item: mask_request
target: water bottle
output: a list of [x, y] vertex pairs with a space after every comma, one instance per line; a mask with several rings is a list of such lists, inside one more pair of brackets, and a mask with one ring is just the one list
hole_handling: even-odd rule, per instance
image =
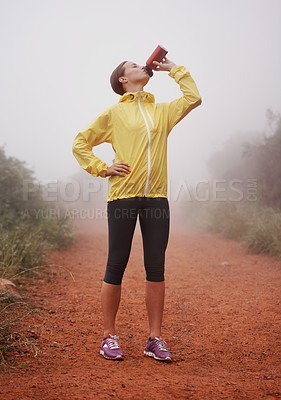
[[154, 76], [153, 75], [153, 73], [152, 69], [156, 70], [156, 65], [153, 64], [153, 60], [154, 61], [160, 62], [165, 57], [168, 52], [163, 46], [158, 45], [154, 51], [151, 55], [146, 62], [146, 64], [145, 68], [150, 77]]

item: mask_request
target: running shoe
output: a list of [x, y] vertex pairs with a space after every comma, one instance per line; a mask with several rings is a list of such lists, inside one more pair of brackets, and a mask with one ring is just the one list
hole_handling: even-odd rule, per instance
[[147, 342], [146, 349], [145, 347], [144, 354], [146, 356], [153, 357], [154, 359], [167, 362], [171, 362], [172, 360], [172, 355], [168, 350], [166, 346], [166, 342], [161, 338], [163, 337], [156, 337], [153, 339], [149, 338]]
[[103, 339], [100, 351], [100, 354], [104, 356], [105, 358], [115, 360], [123, 360], [123, 352], [118, 343], [119, 336], [115, 335], [109, 335], [109, 336]]

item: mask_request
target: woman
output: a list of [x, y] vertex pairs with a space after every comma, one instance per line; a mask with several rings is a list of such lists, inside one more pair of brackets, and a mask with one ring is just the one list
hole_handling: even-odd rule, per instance
[[[143, 354], [157, 360], [171, 362], [172, 358], [161, 335], [161, 330], [165, 291], [164, 267], [166, 246], [168, 242], [170, 217], [167, 193], [167, 138], [172, 128], [193, 109], [201, 104], [201, 98], [194, 81], [186, 68], [163, 57], [162, 63], [154, 62], [156, 71], [168, 71], [170, 75], [180, 86], [183, 96], [171, 102], [155, 104], [154, 95], [143, 90], [150, 78], [144, 67], [129, 61], [122, 62], [113, 72], [110, 79], [112, 89], [121, 96], [118, 103], [108, 107], [91, 123], [75, 137], [73, 148], [73, 153], [80, 165], [93, 176], [109, 177], [110, 187], [107, 200], [108, 230], [108, 256], [106, 270], [102, 285], [101, 298], [104, 321], [104, 338], [101, 345], [100, 353], [107, 359], [121, 360], [124, 356], [118, 342], [115, 327], [115, 320], [120, 301], [122, 279], [129, 258], [132, 240], [138, 215], [143, 239], [144, 262], [146, 274], [146, 290], [145, 297], [150, 329], [150, 334]], [[92, 148], [104, 142], [111, 143], [115, 152], [114, 164], [109, 166], [93, 154]]]

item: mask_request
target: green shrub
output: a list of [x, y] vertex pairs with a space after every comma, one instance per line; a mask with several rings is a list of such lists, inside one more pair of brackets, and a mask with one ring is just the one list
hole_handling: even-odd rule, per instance
[[259, 214], [256, 218], [255, 223], [251, 225], [247, 232], [243, 237], [243, 240], [246, 251], [253, 253], [259, 253], [268, 254], [276, 256], [281, 257], [281, 212], [268, 207], [259, 210]]
[[54, 249], [64, 249], [74, 242], [75, 238], [75, 234], [71, 222], [64, 214], [60, 214], [54, 218], [42, 219], [40, 221], [40, 229], [42, 233], [45, 240], [52, 244]]
[[[22, 275], [26, 275], [45, 264], [47, 256], [51, 250], [65, 248], [74, 241], [74, 234], [70, 220], [66, 216], [61, 207], [55, 215], [47, 211], [52, 211], [42, 197], [42, 186], [38, 184], [33, 176], [33, 172], [25, 167], [25, 163], [11, 157], [6, 157], [4, 150], [0, 147], [0, 233], [1, 237], [0, 246], [0, 278], [11, 279], [17, 277], [17, 282]], [[26, 310], [22, 311], [17, 308], [8, 308], [21, 303], [16, 303], [5, 295], [1, 294], [0, 313], [0, 365], [7, 365], [6, 356], [13, 354], [13, 350], [27, 349], [36, 352], [36, 347], [25, 332], [24, 326], [30, 311]], [[23, 186], [26, 180], [37, 189], [28, 193], [28, 199], [24, 199]], [[13, 302], [8, 306], [4, 307], [4, 302]], [[19, 323], [23, 319], [23, 330]]]
[[189, 205], [186, 209], [187, 215], [191, 215], [192, 219], [188, 217], [188, 222], [208, 232], [219, 233], [228, 238], [241, 241], [246, 251], [253, 253], [269, 254], [275, 256], [281, 257], [281, 213], [279, 210], [253, 203], [245, 203], [241, 202], [237, 203], [227, 201], [225, 202], [210, 202], [206, 203]]
[[[56, 205], [58, 212], [54, 215], [48, 212], [50, 209], [47, 202], [43, 201], [42, 193], [43, 193], [42, 185], [38, 184], [33, 176], [33, 172], [26, 167], [24, 162], [19, 161], [15, 158], [6, 156], [3, 148], [0, 148], [0, 231], [2, 239], [0, 245], [0, 276], [4, 278], [9, 278], [16, 272], [29, 271], [34, 267], [42, 264], [48, 252], [53, 249], [63, 249], [73, 242], [75, 238], [71, 222], [66, 216], [63, 210]], [[28, 199], [24, 199], [23, 192], [23, 187], [25, 179], [37, 190], [28, 192]]]
[[52, 247], [44, 237], [43, 232], [39, 229], [35, 229], [31, 225], [23, 223], [9, 231], [0, 229], [2, 239], [0, 243], [0, 277], [10, 278], [17, 273], [24, 271], [27, 272], [36, 266], [42, 265], [44, 259]]
[[236, 240], [246, 233], [248, 228], [249, 222], [251, 218], [252, 212], [250, 212], [250, 208], [246, 208], [240, 204], [225, 201], [221, 202], [214, 202], [211, 201], [191, 206], [188, 211], [192, 218], [188, 220], [199, 227], [207, 231], [213, 233], [222, 233], [225, 237]]
[[226, 237], [230, 239], [238, 240], [247, 232], [249, 221], [248, 221], [251, 216], [250, 209], [246, 210], [243, 206], [236, 203], [228, 202], [224, 202], [220, 204], [216, 202], [212, 209], [209, 219], [209, 226], [210, 230], [215, 230], [217, 232], [221, 233]]
[[29, 181], [36, 185], [38, 184], [33, 176], [33, 171], [25, 167], [25, 163], [13, 157], [8, 157], [6, 156], [3, 148], [0, 148], [0, 221], [2, 226], [7, 229], [17, 225], [20, 218], [23, 212], [27, 211], [32, 219], [35, 220], [35, 210], [43, 206], [42, 195], [42, 191], [40, 188], [36, 191], [29, 193], [29, 198], [26, 202], [23, 197], [23, 181]]

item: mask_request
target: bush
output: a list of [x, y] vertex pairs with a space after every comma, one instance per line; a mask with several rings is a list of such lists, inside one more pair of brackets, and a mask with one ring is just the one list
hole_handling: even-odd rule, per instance
[[223, 234], [226, 238], [237, 240], [241, 238], [247, 231], [250, 217], [251, 217], [251, 213], [249, 209], [247, 210], [242, 206], [229, 202], [224, 202], [220, 204], [216, 202], [209, 210], [209, 217], [208, 226], [210, 231], [214, 231]]
[[268, 254], [281, 258], [281, 212], [268, 207], [263, 209], [260, 209], [259, 213], [256, 217], [255, 224], [254, 222], [247, 232], [243, 237], [243, 240], [246, 251], [253, 253], [257, 253]]
[[[42, 266], [50, 250], [65, 248], [74, 241], [74, 233], [70, 222], [62, 209], [58, 208], [58, 213], [54, 215], [47, 212], [50, 211], [47, 203], [43, 201], [42, 192], [42, 187], [38, 184], [33, 176], [33, 172], [25, 167], [25, 163], [11, 157], [6, 157], [4, 150], [0, 147], [0, 233], [1, 237], [0, 246], [0, 278], [12, 279], [16, 276], [29, 273], [38, 267]], [[19, 303], [12, 302], [9, 306], [4, 307], [3, 302], [11, 301], [4, 291], [3, 297], [1, 292], [0, 317], [0, 365], [7, 366], [6, 360], [7, 354], [13, 354], [13, 350], [28, 349], [32, 351], [36, 348], [19, 322], [23, 320], [23, 326], [30, 311], [19, 312], [18, 308], [10, 308]], [[23, 192], [23, 185], [26, 180], [39, 190], [28, 192], [28, 200], [24, 199]]]
[[72, 226], [69, 220], [64, 213], [60, 213], [54, 218], [42, 219], [40, 222], [40, 230], [43, 236], [48, 243], [52, 244], [54, 249], [63, 249], [67, 248], [71, 244], [72, 244], [75, 239], [75, 234], [73, 230]]
[[23, 198], [23, 182], [27, 180], [31, 182], [35, 185], [37, 184], [32, 171], [25, 167], [25, 163], [16, 159], [16, 158], [6, 156], [3, 148], [0, 148], [0, 218], [1, 224], [4, 228], [9, 229], [14, 226], [16, 226], [24, 211], [27, 211], [32, 219], [36, 220], [35, 210], [43, 206], [41, 190], [29, 193], [29, 200], [25, 201]]
[[53, 246], [44, 238], [43, 232], [39, 229], [34, 230], [34, 227], [23, 223], [9, 231], [3, 229], [0, 229], [2, 239], [0, 243], [0, 277], [9, 279], [16, 274], [23, 271], [27, 272], [36, 266], [42, 265], [44, 259]]
[[186, 210], [186, 214], [192, 217], [187, 219], [189, 223], [208, 232], [219, 233], [228, 238], [241, 241], [246, 251], [253, 253], [269, 254], [274, 256], [281, 257], [281, 213], [279, 209], [274, 209], [270, 207], [266, 207], [253, 203], [235, 203], [226, 201], [224, 202], [212, 202], [197, 204], [190, 204]]
[[[15, 158], [6, 156], [3, 148], [0, 148], [0, 231], [2, 239], [0, 245], [0, 276], [3, 278], [8, 278], [19, 272], [28, 271], [38, 265], [42, 265], [44, 259], [49, 251], [53, 249], [60, 249], [65, 248], [74, 241], [75, 238], [72, 226], [69, 220], [62, 209], [58, 209], [59, 212], [51, 217], [44, 217], [50, 215], [47, 203], [43, 201], [42, 192], [42, 186], [38, 184], [33, 176], [33, 172], [25, 167], [25, 163], [20, 161]], [[28, 193], [28, 200], [23, 199], [23, 186], [24, 180], [28, 180], [33, 185], [39, 189]]]
[[209, 202], [189, 204], [185, 212], [188, 214], [188, 222], [192, 225], [212, 233], [222, 233], [225, 237], [236, 240], [246, 233], [251, 220], [253, 211], [250, 211], [250, 208], [236, 203], [225, 201], [221, 202], [209, 201]]

